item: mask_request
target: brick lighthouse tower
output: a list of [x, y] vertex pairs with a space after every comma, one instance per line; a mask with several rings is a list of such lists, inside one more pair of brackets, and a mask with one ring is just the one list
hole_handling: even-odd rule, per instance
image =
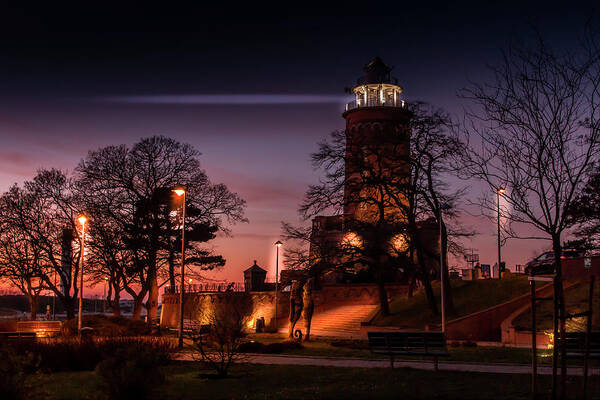
[[[404, 102], [400, 97], [403, 91], [396, 79], [391, 76], [392, 68], [385, 64], [378, 56], [364, 66], [364, 76], [358, 79], [355, 87], [348, 90], [355, 96], [355, 100], [347, 104], [343, 116], [346, 121], [346, 163], [345, 167], [346, 179], [344, 191], [344, 216], [348, 219], [361, 220], [370, 223], [379, 214], [367, 199], [377, 195], [364, 192], [370, 189], [364, 185], [365, 178], [360, 176], [365, 173], [387, 175], [387, 179], [406, 179], [409, 173], [410, 139], [409, 121], [412, 113], [404, 106]], [[392, 212], [402, 219], [400, 211], [388, 207], [385, 213]]]
[[[390, 200], [377, 193], [382, 185], [377, 183], [378, 177], [389, 183], [401, 184], [408, 179], [410, 172], [410, 120], [413, 114], [406, 108], [401, 96], [403, 91], [396, 79], [391, 76], [391, 68], [377, 57], [364, 66], [364, 76], [358, 79], [355, 87], [347, 90], [355, 96], [355, 100], [347, 104], [343, 116], [346, 122], [345, 180], [344, 185], [344, 207], [342, 215], [315, 217], [312, 222], [311, 245], [310, 251], [315, 259], [320, 259], [322, 252], [338, 246], [345, 241], [360, 243], [360, 233], [355, 232], [355, 228], [362, 223], [372, 224], [383, 219], [388, 223], [401, 223], [406, 220], [404, 207], [398, 207], [398, 199]], [[327, 273], [326, 281], [337, 281], [344, 279], [342, 272]], [[378, 204], [387, 203], [382, 215]], [[356, 273], [355, 267], [349, 274]]]

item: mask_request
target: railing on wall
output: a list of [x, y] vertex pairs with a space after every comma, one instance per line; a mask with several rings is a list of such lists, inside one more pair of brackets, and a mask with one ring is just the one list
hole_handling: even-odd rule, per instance
[[389, 101], [388, 102], [382, 101], [377, 97], [369, 97], [366, 102], [362, 102], [352, 101], [346, 104], [345, 111], [347, 111], [359, 108], [378, 107], [404, 108], [405, 108], [406, 104], [404, 100], [400, 100], [396, 103]]
[[[242, 292], [245, 290], [244, 283], [240, 282], [205, 282], [207, 283], [187, 284], [185, 286], [185, 293], [192, 293], [215, 292]], [[174, 288], [170, 286], [166, 286], [163, 293], [179, 293], [181, 287], [177, 285]]]

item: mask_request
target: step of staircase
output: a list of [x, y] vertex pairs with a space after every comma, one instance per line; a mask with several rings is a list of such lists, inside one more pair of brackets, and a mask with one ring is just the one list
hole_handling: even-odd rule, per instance
[[[346, 337], [358, 337], [360, 333], [361, 323], [367, 321], [378, 307], [375, 305], [342, 305], [337, 307], [333, 307], [325, 311], [315, 310], [311, 323], [311, 335], [319, 336]], [[304, 322], [302, 317], [296, 325], [295, 329], [299, 329], [305, 333]], [[288, 332], [289, 323], [280, 328], [280, 332]]]

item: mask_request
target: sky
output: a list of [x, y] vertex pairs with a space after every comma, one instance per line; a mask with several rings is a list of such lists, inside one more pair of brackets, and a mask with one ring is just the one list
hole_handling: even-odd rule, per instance
[[[201, 164], [213, 182], [222, 182], [246, 200], [249, 223], [232, 226], [232, 237], [220, 237], [209, 244], [228, 260], [225, 268], [209, 277], [241, 282], [243, 270], [255, 260], [274, 278], [275, 250], [273, 243], [280, 238], [282, 221], [299, 222], [297, 210], [308, 184], [317, 182], [319, 173], [311, 168], [310, 155], [332, 130], [344, 129], [343, 104], [351, 99], [343, 92], [362, 75], [362, 66], [377, 55], [393, 67], [407, 101], [423, 100], [446, 110], [460, 120], [464, 104], [456, 94], [471, 81], [484, 81], [489, 75], [485, 66], [497, 62], [502, 46], [532, 37], [532, 25], [554, 46], [568, 48], [593, 10], [589, 5], [570, 3], [570, 7], [554, 7], [549, 3], [448, 3], [404, 6], [383, 16], [307, 17], [240, 16], [220, 14], [201, 9], [189, 11], [184, 17], [153, 10], [116, 14], [91, 10], [77, 16], [52, 9], [14, 9], [1, 15], [0, 48], [0, 191], [32, 177], [38, 168], [55, 167], [71, 171], [88, 150], [112, 144], [132, 144], [143, 137], [161, 134], [193, 145], [202, 153]], [[478, 249], [483, 263], [494, 264], [496, 256], [494, 223], [466, 213], [461, 221], [477, 230], [477, 236], [464, 244]], [[542, 242], [509, 240], [503, 251], [508, 265], [523, 264], [548, 245]], [[473, 199], [481, 194], [482, 186], [469, 182], [452, 182], [469, 188], [465, 197]], [[130, 33], [108, 33], [99, 30], [109, 28]], [[185, 32], [140, 32], [157, 29]]]

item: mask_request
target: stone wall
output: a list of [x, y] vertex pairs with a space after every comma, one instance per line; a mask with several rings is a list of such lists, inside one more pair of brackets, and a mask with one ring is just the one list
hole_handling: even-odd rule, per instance
[[[204, 293], [186, 293], [184, 299], [184, 319], [198, 321], [202, 324], [207, 324], [209, 312], [218, 306], [235, 309], [245, 315], [248, 324], [253, 326], [255, 319], [263, 317], [268, 327], [274, 326], [275, 304], [275, 292], [206, 292]], [[164, 294], [160, 321], [161, 327], [176, 327], [179, 319], [179, 294]], [[278, 319], [286, 319], [289, 312], [289, 293], [280, 293], [278, 297]]]
[[[207, 311], [217, 306], [231, 307], [241, 311], [247, 316], [247, 326], [252, 329], [255, 319], [264, 317], [267, 327], [274, 327], [275, 301], [275, 291], [270, 292], [220, 292], [186, 293], [184, 308], [184, 319], [196, 320], [202, 323], [207, 323]], [[314, 290], [315, 314], [343, 305], [378, 305], [378, 291], [375, 284], [337, 284], [324, 286], [321, 290]], [[179, 318], [179, 294], [163, 294], [162, 302], [161, 327], [178, 327], [177, 322]], [[284, 326], [288, 319], [289, 313], [289, 292], [280, 292], [278, 298], [278, 314], [279, 326]], [[389, 300], [407, 295], [407, 285], [389, 284], [386, 288]]]
[[[501, 341], [501, 323], [517, 310], [531, 302], [531, 295], [527, 293], [512, 300], [448, 322], [446, 326], [446, 334], [448, 339], [453, 340], [494, 341]], [[552, 295], [552, 284], [537, 288], [536, 292], [538, 297]]]

